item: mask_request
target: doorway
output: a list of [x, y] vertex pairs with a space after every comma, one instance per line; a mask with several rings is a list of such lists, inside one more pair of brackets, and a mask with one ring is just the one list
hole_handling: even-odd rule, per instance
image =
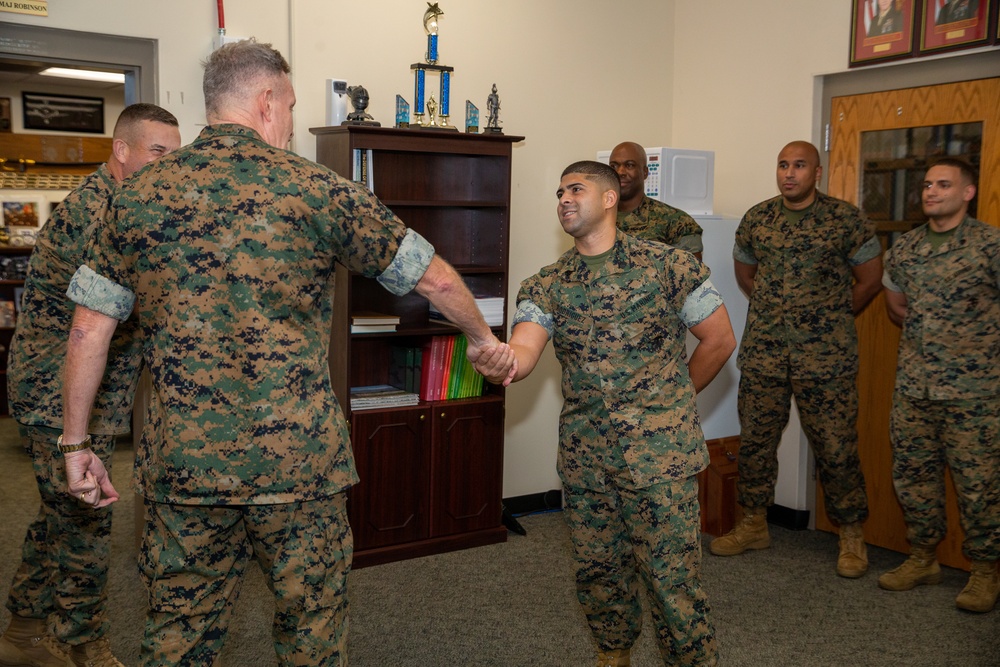
[[[828, 193], [862, 207], [876, 223], [884, 248], [891, 244], [895, 236], [922, 222], [918, 190], [914, 201], [914, 187], [936, 155], [955, 154], [976, 163], [980, 170], [977, 218], [1000, 227], [1000, 181], [994, 177], [1000, 167], [1000, 77], [835, 97], [830, 99], [830, 128]], [[890, 477], [892, 461], [888, 427], [900, 330], [887, 318], [882, 294], [857, 318], [860, 364], [858, 379], [859, 401], [859, 447], [868, 490], [870, 517], [864, 529], [868, 543], [904, 552], [910, 551], [901, 514]], [[962, 535], [953, 487], [948, 479], [948, 533], [938, 552], [941, 563], [968, 570], [969, 564], [961, 552]], [[817, 493], [816, 528], [834, 531], [823, 510], [822, 493]]]

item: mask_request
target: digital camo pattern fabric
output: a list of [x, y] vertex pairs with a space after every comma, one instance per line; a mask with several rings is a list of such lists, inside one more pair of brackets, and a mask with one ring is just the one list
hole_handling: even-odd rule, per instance
[[687, 325], [681, 317], [687, 298], [709, 278], [709, 269], [688, 252], [634, 238], [619, 231], [611, 256], [595, 276], [574, 249], [521, 284], [514, 324], [542, 315], [552, 315], [550, 330], [556, 355], [561, 364], [564, 402], [560, 418], [559, 472], [565, 484], [597, 489], [604, 487], [599, 475], [607, 437], [596, 432], [595, 415], [606, 415], [637, 487], [694, 475], [708, 464], [708, 455], [685, 359]]
[[778, 468], [777, 451], [790, 414], [791, 398], [794, 394], [803, 430], [815, 457], [817, 473], [823, 485], [826, 512], [839, 526], [864, 521], [868, 516], [866, 488], [859, 457], [857, 428], [858, 398], [855, 375], [816, 380], [809, 378], [776, 378], [760, 374], [745, 373], [739, 378], [738, 407], [741, 428], [738, 464], [737, 499], [741, 507], [762, 508], [773, 504]]
[[936, 250], [927, 241], [927, 224], [901, 236], [886, 253], [885, 272], [893, 284], [888, 288], [903, 292], [907, 300], [907, 312], [901, 338], [897, 366], [896, 391], [911, 397], [938, 400], [962, 399], [1000, 394], [1000, 229], [967, 216], [950, 238]]
[[[99, 639], [108, 631], [107, 600], [104, 590], [107, 579], [110, 552], [112, 507], [96, 509], [80, 502], [66, 494], [66, 478], [63, 457], [56, 446], [59, 430], [21, 425], [21, 436], [32, 457], [33, 469], [41, 498], [38, 514], [29, 525], [22, 548], [22, 561], [12, 581], [7, 606], [13, 613], [32, 618], [49, 618], [56, 636], [62, 641], [75, 645]], [[114, 447], [114, 435], [95, 435], [90, 448], [101, 458], [110, 474]]]
[[716, 665], [718, 645], [710, 618], [710, 605], [699, 575], [702, 554], [700, 540], [700, 513], [698, 499], [698, 484], [695, 478], [665, 482], [642, 489], [628, 489], [628, 470], [613, 460], [621, 455], [619, 451], [609, 457], [609, 470], [618, 467], [618, 484], [611, 482], [605, 492], [564, 487], [564, 518], [570, 527], [576, 565], [577, 594], [592, 634], [601, 650], [618, 650], [632, 647], [640, 635], [643, 615], [642, 591], [645, 587], [650, 597], [649, 609], [654, 623], [657, 643], [665, 665]]
[[945, 476], [950, 472], [958, 500], [961, 524], [965, 533], [961, 551], [972, 560], [1000, 561], [1000, 419], [1000, 394], [967, 399], [937, 400], [911, 397], [896, 391], [890, 416], [890, 437], [893, 448], [893, 483], [907, 526], [907, 538], [911, 545], [936, 545], [944, 539], [947, 531]]
[[782, 197], [778, 196], [754, 206], [744, 215], [737, 229], [734, 256], [737, 261], [757, 266], [745, 329], [736, 364], [744, 372], [754, 372], [777, 377], [828, 378], [858, 372], [857, 338], [852, 307], [852, 268], [878, 256], [881, 250], [872, 224], [851, 204], [817, 192], [815, 202], [797, 226], [790, 223], [782, 212]]
[[[8, 361], [8, 387], [11, 415], [21, 424], [62, 429], [62, 376], [69, 332], [76, 304], [67, 297], [66, 292], [74, 273], [84, 260], [88, 243], [104, 221], [116, 184], [106, 165], [102, 165], [77, 188], [66, 196], [40, 231], [30, 261], [22, 303]], [[129, 432], [132, 404], [141, 366], [135, 334], [135, 322], [131, 321], [119, 325], [111, 344], [107, 369], [92, 410], [88, 431], [93, 434], [115, 434]]]
[[[172, 667], [176, 665], [212, 665], [222, 649], [240, 588], [240, 580], [252, 558], [257, 561], [275, 596], [273, 633], [279, 665], [343, 667], [347, 665], [348, 609], [347, 581], [353, 558], [353, 538], [347, 517], [345, 493], [319, 501], [267, 505], [196, 507], [147, 503], [142, 547], [139, 557], [139, 571], [149, 593], [151, 619], [141, 648], [145, 667]], [[206, 585], [206, 577], [218, 585]]]
[[694, 253], [703, 251], [702, 235], [703, 231], [699, 224], [687, 213], [644, 195], [643, 200], [635, 210], [629, 213], [619, 212], [617, 216], [617, 228], [628, 234], [649, 240], [658, 241]]
[[[413, 289], [427, 265], [395, 258], [407, 231], [404, 225], [368, 191], [303, 158], [266, 144], [252, 129], [236, 125], [206, 126], [196, 141], [166, 156], [131, 179], [116, 198], [109, 222], [94, 247], [89, 267], [102, 278], [133, 292], [153, 389], [142, 442], [137, 455], [137, 485], [143, 495], [157, 502], [191, 504], [268, 504], [326, 498], [357, 482], [344, 415], [331, 388], [327, 356], [330, 335], [335, 264], [375, 279], [392, 265], [404, 268], [393, 277], [397, 290]], [[100, 311], [109, 304], [93, 303], [83, 296], [82, 304]]]

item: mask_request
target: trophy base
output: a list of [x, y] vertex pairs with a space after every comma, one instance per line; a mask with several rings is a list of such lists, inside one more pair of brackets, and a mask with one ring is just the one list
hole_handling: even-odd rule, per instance
[[488, 127], [483, 130], [483, 134], [503, 134], [502, 129], [494, 127]]
[[434, 131], [438, 131], [457, 132], [458, 128], [453, 126], [431, 125], [422, 125], [418, 126], [410, 126], [414, 129], [417, 129]]
[[474, 125], [471, 125], [466, 127], [466, 133], [474, 134], [478, 134], [479, 132], [479, 127]]
[[346, 125], [351, 126], [368, 126], [381, 127], [381, 123], [377, 121], [348, 120], [340, 122], [342, 126]]

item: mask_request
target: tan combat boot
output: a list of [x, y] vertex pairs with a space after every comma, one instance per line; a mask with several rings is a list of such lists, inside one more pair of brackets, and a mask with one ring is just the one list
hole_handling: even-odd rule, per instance
[[936, 559], [936, 545], [913, 545], [910, 557], [900, 566], [880, 576], [878, 580], [879, 587], [892, 591], [907, 591], [918, 585], [935, 585], [940, 583], [942, 579], [940, 567]]
[[998, 572], [996, 561], [972, 561], [970, 577], [966, 586], [955, 600], [957, 607], [968, 611], [983, 613], [991, 611], [995, 606], [1000, 590], [1000, 572]]
[[115, 658], [111, 651], [110, 642], [107, 637], [102, 637], [96, 640], [72, 647], [70, 651], [71, 664], [75, 667], [125, 667], [122, 663]]
[[767, 549], [770, 545], [770, 538], [766, 518], [766, 507], [758, 508], [744, 508], [742, 518], [733, 530], [723, 536], [713, 539], [709, 546], [711, 553], [720, 556], [728, 556], [740, 554], [749, 549]]
[[48, 632], [46, 620], [22, 617], [14, 614], [6, 631], [0, 639], [0, 666], [7, 667], [67, 667], [71, 664], [68, 660], [66, 649]]
[[630, 658], [630, 649], [623, 649], [612, 651], [598, 651], [598, 658], [597, 667], [630, 667], [631, 663]]
[[850, 578], [858, 578], [864, 575], [868, 569], [867, 551], [861, 523], [844, 524], [840, 528], [839, 554], [836, 571], [839, 576]]

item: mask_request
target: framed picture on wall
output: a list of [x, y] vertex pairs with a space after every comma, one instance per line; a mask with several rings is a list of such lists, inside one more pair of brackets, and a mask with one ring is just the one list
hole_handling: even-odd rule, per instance
[[921, 54], [939, 51], [974, 47], [988, 43], [992, 37], [988, 25], [988, 20], [996, 0], [923, 0], [919, 48]]
[[104, 134], [104, 98], [73, 96], [58, 94], [22, 92], [23, 114], [25, 129]]
[[915, 15], [914, 6], [920, 0], [853, 0], [850, 62], [849, 66], [854, 67], [913, 56], [914, 19]]
[[2, 215], [2, 228], [0, 228], [0, 246], [19, 247], [33, 246], [38, 232], [47, 216], [43, 206], [47, 207], [47, 202], [40, 197], [16, 195], [0, 195], [0, 215]]

